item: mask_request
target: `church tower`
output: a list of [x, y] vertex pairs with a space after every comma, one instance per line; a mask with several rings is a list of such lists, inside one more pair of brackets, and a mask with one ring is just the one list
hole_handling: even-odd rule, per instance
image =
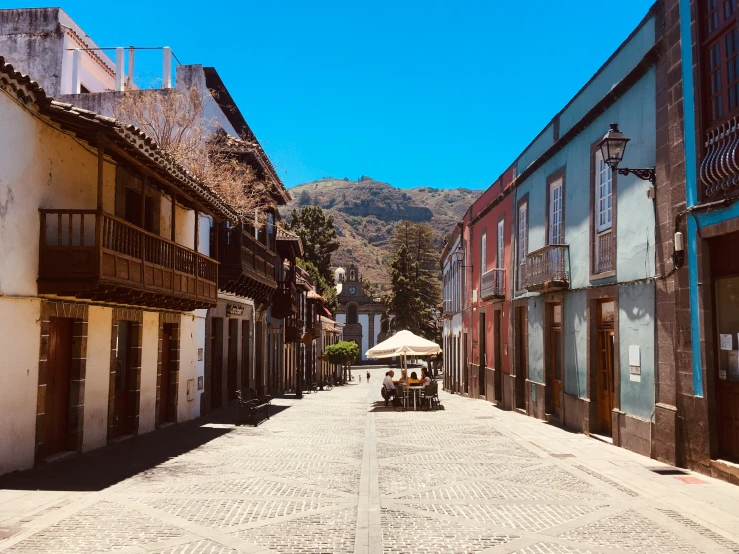
[[338, 305], [336, 317], [337, 322], [344, 323], [343, 336], [344, 340], [356, 342], [360, 348], [360, 357], [362, 361], [366, 360], [365, 352], [379, 342], [381, 331], [381, 316], [384, 310], [384, 305], [379, 299], [371, 297], [364, 289], [359, 269], [354, 263], [347, 268], [336, 269]]

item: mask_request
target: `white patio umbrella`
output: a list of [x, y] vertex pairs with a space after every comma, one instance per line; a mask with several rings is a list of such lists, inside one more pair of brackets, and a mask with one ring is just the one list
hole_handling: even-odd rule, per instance
[[375, 346], [369, 350], [365, 354], [367, 358], [384, 358], [400, 356], [402, 361], [402, 369], [407, 370], [406, 356], [429, 356], [438, 354], [441, 350], [438, 344], [418, 336], [407, 330], [403, 330], [398, 332], [391, 337]]
[[441, 350], [438, 344], [418, 336], [407, 330], [403, 330], [398, 332], [394, 335], [370, 349], [366, 353], [366, 358], [383, 358], [399, 356], [405, 358], [405, 356], [428, 356], [438, 354]]

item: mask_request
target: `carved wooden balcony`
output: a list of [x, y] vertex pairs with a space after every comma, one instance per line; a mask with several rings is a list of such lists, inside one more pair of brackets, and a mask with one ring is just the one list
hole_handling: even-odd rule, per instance
[[524, 288], [529, 291], [545, 292], [568, 289], [569, 285], [568, 256], [568, 245], [551, 245], [527, 254], [522, 268], [524, 272]]
[[496, 268], [488, 271], [482, 275], [481, 298], [484, 301], [505, 299], [505, 270]]
[[304, 321], [294, 318], [289, 318], [285, 320], [285, 343], [295, 343], [300, 342], [303, 333], [303, 329]]
[[142, 229], [110, 214], [93, 210], [53, 210], [41, 209], [38, 289], [40, 294], [51, 294], [146, 307], [187, 311], [215, 306], [217, 301], [218, 262], [202, 254]]
[[705, 197], [718, 197], [726, 194], [739, 187], [739, 122], [736, 116], [727, 122], [707, 132], [705, 138], [705, 152], [700, 169], [700, 179], [704, 187]]
[[259, 302], [270, 302], [277, 287], [275, 275], [276, 254], [270, 250], [250, 233], [237, 227], [229, 229], [223, 228], [219, 234], [219, 260], [221, 264], [219, 275], [219, 287], [222, 291], [253, 299]]
[[294, 283], [290, 281], [286, 282], [280, 282], [273, 296], [272, 317], [279, 319], [283, 319], [298, 315], [299, 309], [299, 293]]

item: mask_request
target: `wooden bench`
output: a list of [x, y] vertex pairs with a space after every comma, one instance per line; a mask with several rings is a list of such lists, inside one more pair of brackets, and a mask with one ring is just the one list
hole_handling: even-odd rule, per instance
[[[256, 426], [265, 419], [269, 419], [269, 408], [271, 405], [271, 398], [269, 395], [261, 396], [257, 396], [251, 399], [246, 399], [241, 391], [236, 391], [237, 397], [239, 404], [239, 422], [249, 422]], [[260, 417], [263, 412], [264, 416]], [[250, 391], [250, 394], [255, 391]]]

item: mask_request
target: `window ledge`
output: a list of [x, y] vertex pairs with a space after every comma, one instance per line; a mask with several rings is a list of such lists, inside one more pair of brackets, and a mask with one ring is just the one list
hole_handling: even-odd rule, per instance
[[616, 276], [616, 272], [615, 270], [611, 270], [611, 271], [604, 272], [596, 274], [591, 274], [590, 277], [590, 281], [595, 281], [602, 280], [614, 277]]

